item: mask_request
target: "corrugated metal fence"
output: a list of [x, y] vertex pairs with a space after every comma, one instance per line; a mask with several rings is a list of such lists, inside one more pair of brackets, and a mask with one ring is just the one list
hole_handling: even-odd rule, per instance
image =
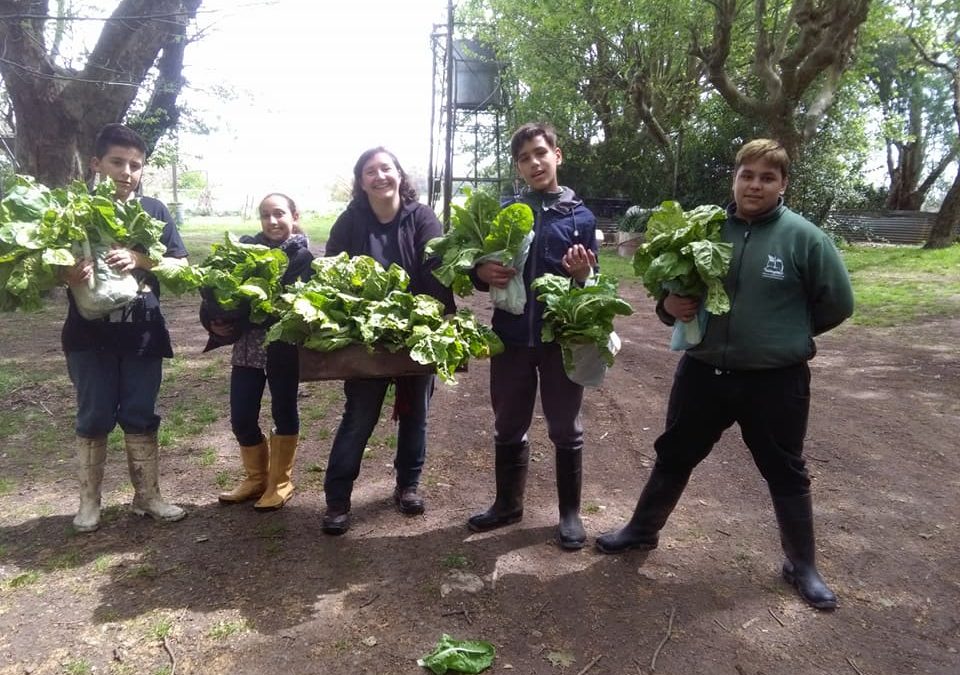
[[[898, 244], [917, 244], [925, 242], [937, 216], [936, 212], [900, 211], [834, 211], [829, 214], [823, 227], [849, 241], [865, 241]], [[958, 228], [954, 228], [954, 235], [958, 234]]]

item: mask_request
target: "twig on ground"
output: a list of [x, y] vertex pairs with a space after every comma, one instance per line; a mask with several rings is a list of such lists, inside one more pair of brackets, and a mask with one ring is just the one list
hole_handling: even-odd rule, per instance
[[716, 528], [716, 531], [721, 534], [729, 537], [732, 536], [729, 532], [722, 530], [723, 529]]
[[720, 627], [727, 632], [730, 632], [730, 629], [722, 623], [719, 619], [715, 618], [712, 620]]
[[861, 669], [857, 665], [851, 657], [847, 657], [846, 660], [849, 664], [856, 672], [859, 675], [865, 675]]
[[607, 432], [605, 432], [600, 436], [599, 440], [602, 440], [608, 436], [609, 432], [608, 430]]
[[576, 675], [584, 675], [595, 665], [601, 660], [602, 654], [596, 656], [582, 669]]
[[36, 401], [33, 403], [39, 407], [50, 416], [51, 416], [52, 418], [53, 414], [42, 401]]
[[169, 657], [171, 662], [170, 675], [175, 675], [177, 662], [176, 658], [169, 644], [166, 636], [163, 636], [162, 641], [163, 646]]
[[380, 597], [380, 593], [376, 593], [370, 598], [359, 605], [359, 609], [362, 609], [368, 606], [374, 602]]
[[541, 605], [535, 613], [532, 618], [534, 619], [538, 618], [543, 611], [546, 607], [551, 601], [549, 598], [548, 600], [541, 604]]
[[823, 463], [829, 463], [831, 459], [817, 457], [812, 455], [807, 454], [805, 457], [810, 460]]
[[444, 617], [458, 615], [462, 615], [466, 616], [467, 612], [465, 608], [462, 607], [458, 609], [446, 611], [441, 613], [441, 617]]
[[771, 608], [768, 608], [768, 611], [773, 618], [782, 626], [780, 627], [785, 627], [785, 623], [777, 616]]
[[663, 638], [660, 642], [652, 655], [650, 668], [651, 672], [654, 672], [656, 668], [656, 661], [661, 650], [669, 639], [671, 635], [673, 622], [675, 617], [676, 607], [672, 607], [665, 636]]

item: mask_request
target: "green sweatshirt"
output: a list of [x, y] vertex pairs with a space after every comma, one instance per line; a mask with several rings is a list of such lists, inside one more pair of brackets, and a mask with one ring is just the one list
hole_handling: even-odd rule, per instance
[[823, 231], [782, 204], [750, 224], [734, 216], [734, 206], [728, 207], [728, 217], [723, 229], [723, 238], [734, 246], [730, 270], [724, 284], [731, 301], [731, 312], [720, 316], [710, 315], [703, 342], [687, 350], [692, 357], [721, 369], [752, 370], [790, 366], [809, 360], [816, 353], [813, 337], [837, 326], [853, 313], [853, 293], [845, 266], [833, 243]]

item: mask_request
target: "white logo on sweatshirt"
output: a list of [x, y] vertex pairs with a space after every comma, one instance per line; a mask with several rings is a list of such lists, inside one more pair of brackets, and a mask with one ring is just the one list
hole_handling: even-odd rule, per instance
[[784, 279], [784, 264], [782, 259], [775, 255], [768, 254], [768, 261], [762, 272], [762, 277], [771, 279], [782, 280]]

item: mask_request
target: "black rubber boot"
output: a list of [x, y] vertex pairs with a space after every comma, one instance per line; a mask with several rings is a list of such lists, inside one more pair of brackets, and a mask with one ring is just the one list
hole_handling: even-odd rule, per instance
[[815, 542], [811, 494], [805, 494], [786, 497], [773, 495], [773, 502], [779, 528], [782, 546], [786, 558], [782, 570], [783, 578], [796, 588], [802, 598], [811, 606], [820, 610], [834, 610], [837, 605], [837, 598], [823, 580], [816, 568], [815, 561]]
[[523, 502], [529, 463], [529, 444], [525, 441], [517, 444], [497, 444], [495, 450], [496, 497], [492, 506], [484, 512], [473, 515], [468, 520], [468, 528], [476, 533], [486, 531], [521, 521], [523, 514]]
[[614, 554], [632, 549], [643, 550], [652, 550], [658, 546], [658, 534], [675, 507], [689, 479], [689, 474], [680, 475], [667, 473], [655, 466], [640, 496], [631, 520], [621, 529], [601, 535], [596, 540], [596, 548], [603, 553]]
[[559, 509], [559, 543], [562, 548], [568, 550], [579, 550], [584, 546], [586, 535], [580, 516], [582, 477], [582, 447], [570, 448], [558, 448], [555, 454], [556, 478]]

